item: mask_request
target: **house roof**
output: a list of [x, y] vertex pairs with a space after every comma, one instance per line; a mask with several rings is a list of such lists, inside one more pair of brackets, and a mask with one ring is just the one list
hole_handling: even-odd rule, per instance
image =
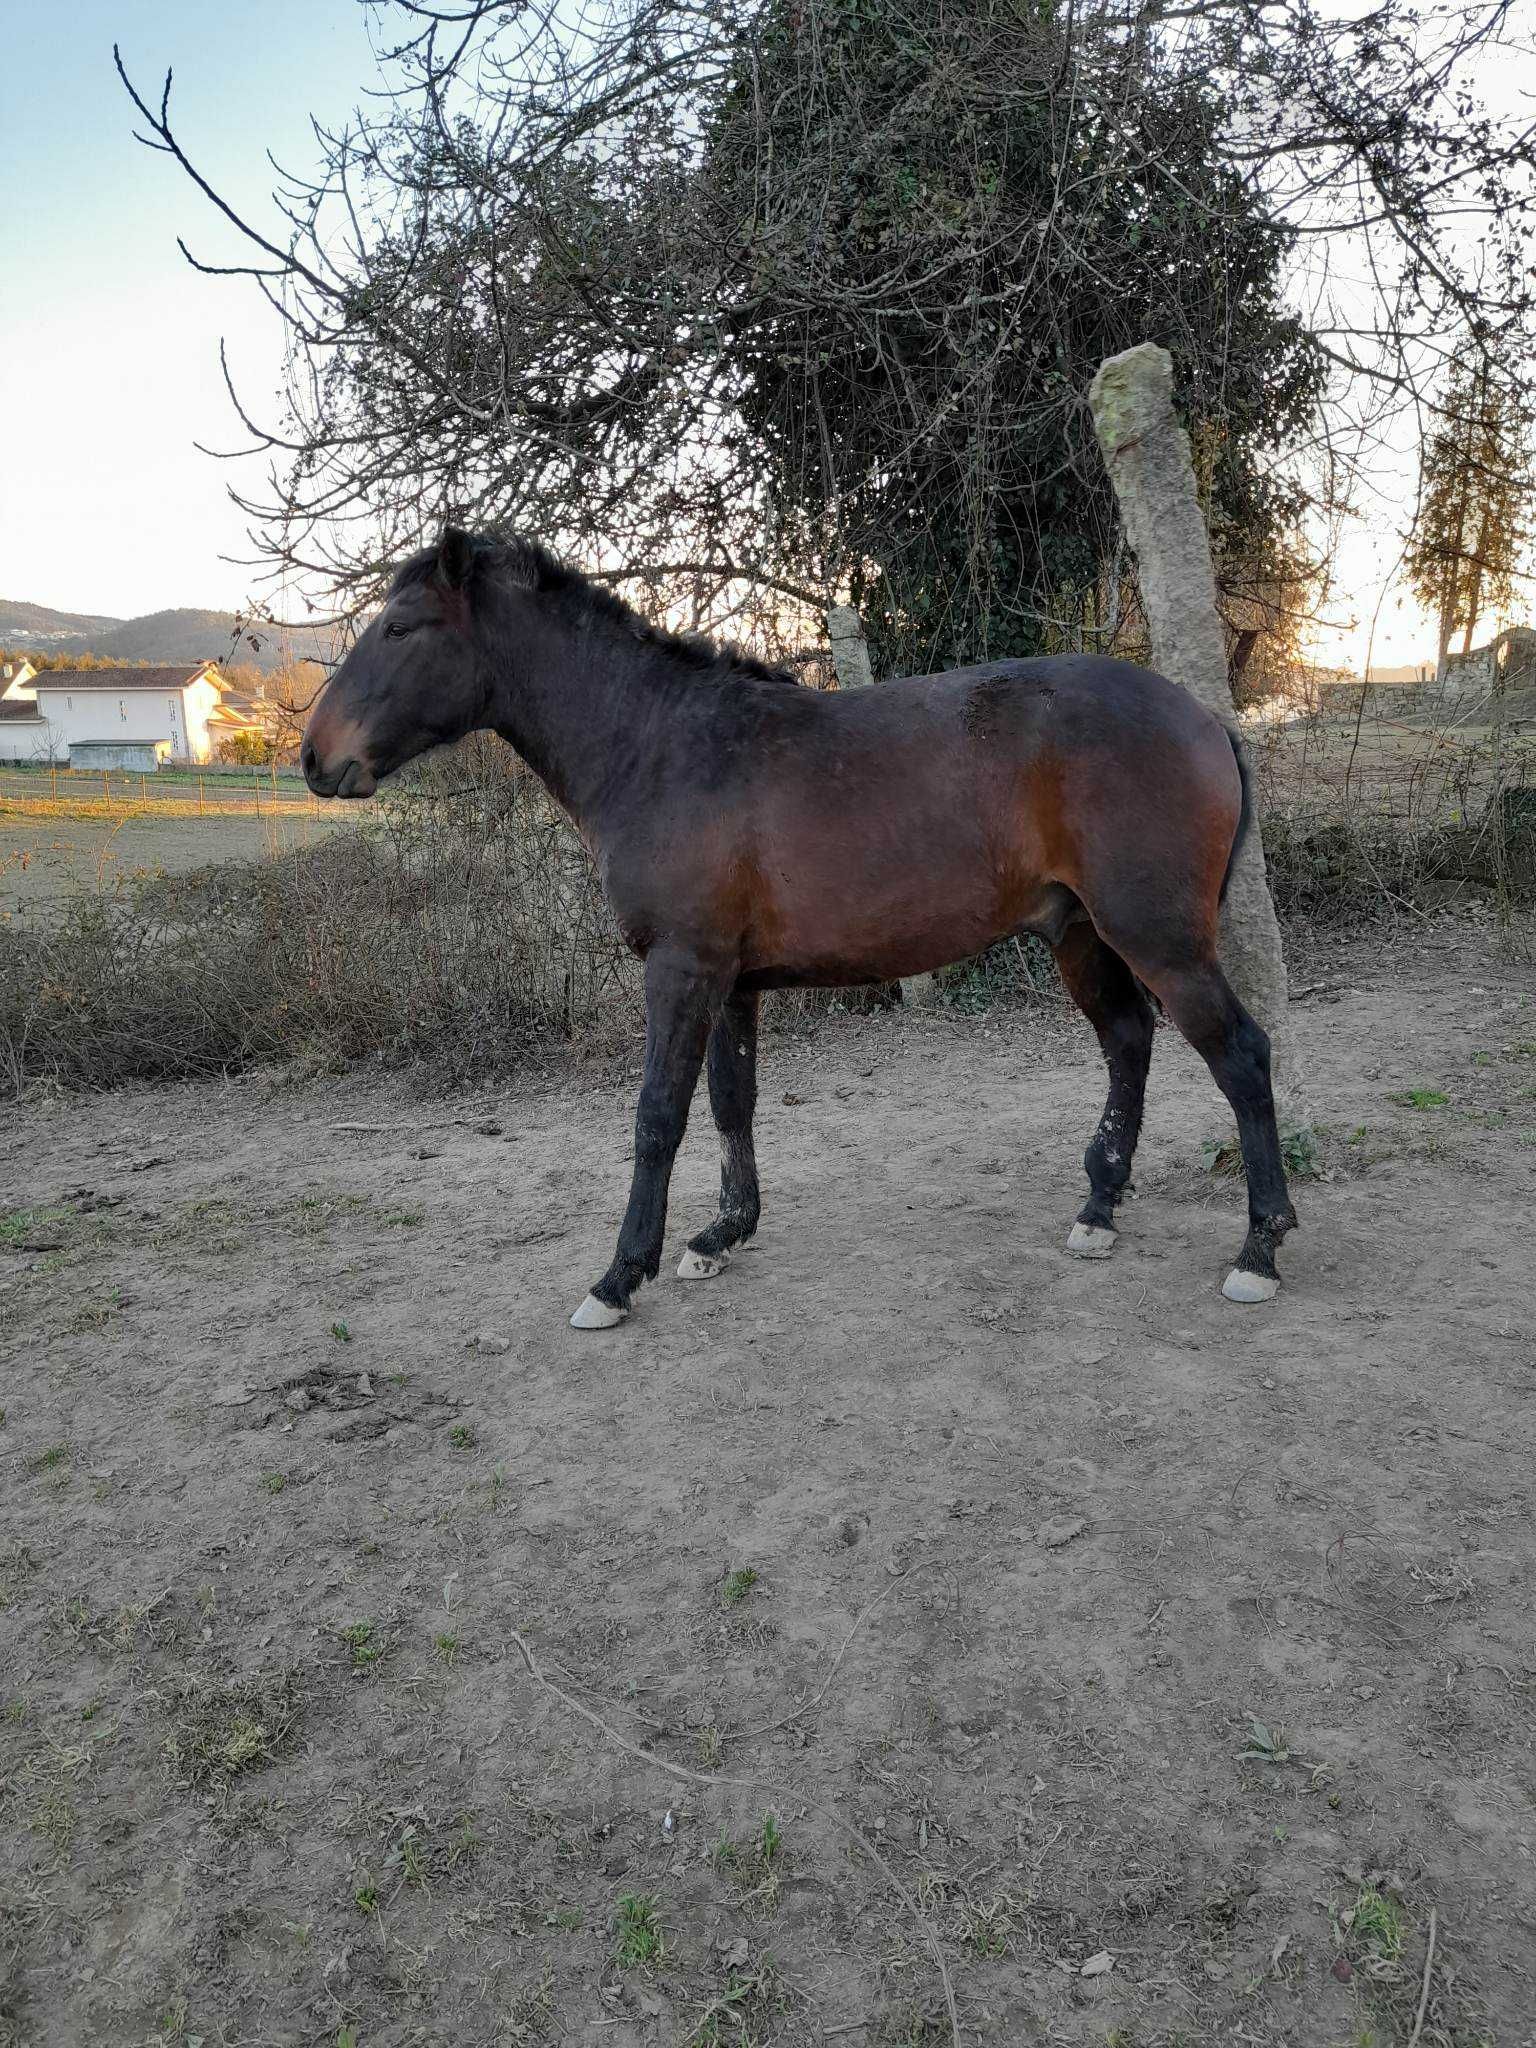
[[227, 690], [219, 703], [209, 713], [210, 721], [240, 726], [259, 725], [262, 706], [250, 695]]
[[34, 687], [41, 691], [99, 691], [120, 694], [132, 691], [174, 692], [185, 688], [204, 676], [221, 693], [227, 688], [212, 661], [198, 663], [111, 669], [53, 669], [40, 672], [34, 680]]
[[0, 720], [9, 721], [21, 720], [42, 723], [42, 716], [36, 703], [25, 699], [0, 700]]

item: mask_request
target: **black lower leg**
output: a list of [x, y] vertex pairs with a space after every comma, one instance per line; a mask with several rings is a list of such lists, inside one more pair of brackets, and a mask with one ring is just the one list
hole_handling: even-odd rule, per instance
[[634, 1170], [630, 1196], [612, 1265], [592, 1291], [598, 1301], [620, 1311], [628, 1308], [636, 1286], [658, 1274], [663, 1245], [670, 1174], [686, 1125], [713, 1013], [719, 999], [718, 985], [696, 966], [660, 959], [653, 953], [646, 969], [647, 1031], [646, 1061], [635, 1124]]
[[1055, 949], [1065, 985], [1096, 1031], [1109, 1070], [1109, 1089], [1104, 1111], [1083, 1159], [1091, 1191], [1077, 1222], [1104, 1230], [1113, 1228], [1114, 1213], [1128, 1185], [1142, 1121], [1146, 1084], [1153, 1044], [1154, 1018], [1145, 994], [1124, 961], [1086, 925], [1071, 926]]
[[1210, 1060], [1212, 1071], [1234, 1109], [1249, 1192], [1249, 1230], [1237, 1262], [1237, 1270], [1270, 1279], [1277, 1278], [1275, 1255], [1284, 1236], [1297, 1220], [1289, 1195], [1273, 1102], [1268, 1035], [1236, 1001], [1221, 1054]]
[[1238, 1130], [1248, 1189], [1249, 1227], [1235, 1270], [1272, 1282], [1278, 1279], [1275, 1256], [1284, 1235], [1297, 1223], [1287, 1186], [1273, 1100], [1268, 1036], [1236, 998], [1219, 970], [1211, 966], [1159, 988], [1180, 1028], [1204, 1058], [1233, 1111]]
[[711, 1105], [721, 1141], [722, 1159], [720, 1207], [716, 1220], [688, 1243], [690, 1252], [715, 1260], [753, 1235], [760, 1216], [760, 1196], [753, 1138], [753, 1120], [756, 1098], [756, 1065], [759, 994], [737, 990], [727, 1000], [709, 1035], [708, 1074]]

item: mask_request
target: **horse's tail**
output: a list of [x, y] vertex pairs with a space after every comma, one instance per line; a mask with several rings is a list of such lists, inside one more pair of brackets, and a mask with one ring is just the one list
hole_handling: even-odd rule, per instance
[[1245, 744], [1235, 728], [1229, 725], [1225, 727], [1239, 775], [1241, 788], [1241, 803], [1239, 819], [1229, 855], [1220, 891], [1220, 900], [1224, 902], [1238, 856], [1248, 834], [1252, 819], [1252, 800], [1250, 772]]

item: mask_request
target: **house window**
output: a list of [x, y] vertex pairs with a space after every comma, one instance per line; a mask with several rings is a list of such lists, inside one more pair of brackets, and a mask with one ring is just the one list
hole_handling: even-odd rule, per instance
[[125, 722], [127, 715], [124, 700], [119, 699], [119, 707], [120, 719]]
[[67, 696], [67, 707], [71, 712], [73, 709], [73, 700], [72, 696]]

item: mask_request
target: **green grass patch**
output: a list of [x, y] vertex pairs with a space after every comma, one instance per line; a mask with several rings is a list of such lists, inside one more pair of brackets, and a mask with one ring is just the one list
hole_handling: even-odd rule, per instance
[[721, 1605], [726, 1608], [737, 1606], [747, 1598], [759, 1581], [759, 1575], [755, 1568], [748, 1566], [735, 1569], [726, 1574], [721, 1587]]
[[0, 1215], [0, 1248], [20, 1249], [38, 1239], [54, 1239], [62, 1227], [74, 1223], [74, 1212], [64, 1205], [38, 1208], [19, 1208]]
[[[1312, 1126], [1293, 1125], [1282, 1127], [1279, 1132], [1283, 1164], [1290, 1179], [1316, 1179], [1321, 1171], [1321, 1159], [1318, 1129]], [[1245, 1171], [1239, 1142], [1235, 1132], [1220, 1139], [1206, 1139], [1203, 1148], [1203, 1165], [1208, 1172], [1221, 1177], [1241, 1177]]]
[[388, 1646], [385, 1640], [381, 1638], [373, 1622], [364, 1620], [347, 1625], [338, 1631], [341, 1642], [348, 1647], [354, 1670], [365, 1670], [377, 1664], [383, 1657]]
[[658, 1894], [624, 1893], [617, 1900], [615, 1911], [614, 1959], [620, 1968], [628, 1969], [655, 1965], [665, 1953], [664, 1937], [659, 1917], [661, 1903]]
[[765, 1813], [756, 1834], [742, 1841], [722, 1833], [711, 1858], [716, 1872], [737, 1892], [739, 1905], [761, 1918], [776, 1911], [782, 1887], [783, 1834], [776, 1816], [770, 1811]]
[[1401, 1955], [1406, 1933], [1406, 1917], [1401, 1906], [1391, 1897], [1366, 1884], [1359, 1890], [1350, 1919], [1350, 1933], [1353, 1942], [1384, 1961], [1394, 1961]]
[[1422, 1087], [1393, 1092], [1389, 1098], [1395, 1105], [1420, 1111], [1425, 1111], [1448, 1106], [1450, 1098], [1447, 1094], [1437, 1089]]

